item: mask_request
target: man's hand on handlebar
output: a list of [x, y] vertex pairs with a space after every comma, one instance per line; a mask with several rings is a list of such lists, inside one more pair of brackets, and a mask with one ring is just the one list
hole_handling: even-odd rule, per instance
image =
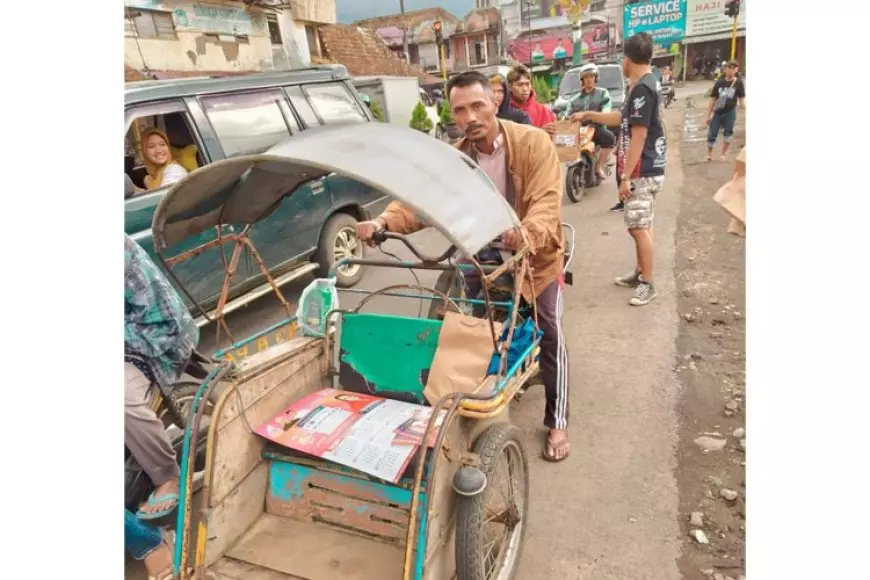
[[582, 124], [585, 121], [590, 121], [588, 111], [583, 111], [574, 113], [570, 117], [571, 122], [577, 122]]
[[374, 234], [384, 230], [384, 226], [382, 222], [376, 219], [376, 220], [361, 222], [356, 225], [356, 234], [359, 239], [371, 247], [375, 247], [377, 243], [374, 239]]
[[515, 251], [519, 248], [523, 241], [522, 233], [519, 228], [514, 228], [503, 233], [500, 238], [501, 243], [510, 249]]

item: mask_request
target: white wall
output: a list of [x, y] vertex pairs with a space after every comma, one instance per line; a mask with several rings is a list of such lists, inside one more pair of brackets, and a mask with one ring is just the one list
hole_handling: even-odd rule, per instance
[[[185, 71], [241, 71], [278, 70], [311, 64], [304, 27], [293, 21], [288, 10], [277, 14], [283, 45], [273, 45], [269, 36], [265, 13], [259, 10], [246, 10], [242, 2], [218, 1], [203, 2], [185, 1], [164, 2], [157, 0], [125, 0], [125, 5], [132, 8], [153, 9], [172, 14], [177, 39], [140, 38], [128, 33], [124, 41], [125, 63], [137, 69]], [[234, 33], [248, 37], [245, 41], [231, 35]], [[217, 40], [215, 34], [222, 35]]]

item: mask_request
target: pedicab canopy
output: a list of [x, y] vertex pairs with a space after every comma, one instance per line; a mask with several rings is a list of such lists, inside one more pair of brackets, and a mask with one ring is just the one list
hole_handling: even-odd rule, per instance
[[162, 251], [185, 239], [219, 226], [248, 225], [263, 219], [273, 212], [284, 198], [293, 195], [300, 185], [335, 172], [372, 187], [411, 207], [422, 221], [436, 228], [465, 255], [472, 256], [504, 231], [520, 225], [516, 214], [491, 181], [470, 158], [454, 148], [422, 132], [386, 123], [345, 124], [307, 130], [259, 154], [242, 156], [216, 162], [196, 170], [170, 188], [154, 214], [152, 228], [155, 250]]

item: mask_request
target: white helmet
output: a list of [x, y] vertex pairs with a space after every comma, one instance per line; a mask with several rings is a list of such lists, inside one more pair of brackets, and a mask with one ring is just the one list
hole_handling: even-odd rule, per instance
[[598, 66], [594, 63], [589, 63], [580, 67], [579, 72], [579, 78], [583, 79], [582, 78], [588, 74], [594, 74], [597, 80], [598, 76]]

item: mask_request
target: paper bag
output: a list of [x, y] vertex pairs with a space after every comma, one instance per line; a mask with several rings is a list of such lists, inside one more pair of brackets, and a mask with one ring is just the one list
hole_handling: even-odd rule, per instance
[[[423, 395], [433, 405], [444, 395], [455, 392], [469, 393], [474, 392], [484, 379], [494, 351], [489, 321], [449, 311], [445, 315], [434, 357]], [[496, 323], [496, 335], [501, 334], [501, 325]]]
[[575, 161], [579, 155], [580, 150], [579, 129], [579, 123], [565, 119], [555, 122], [555, 132], [553, 139], [559, 157], [559, 161], [563, 163]]

